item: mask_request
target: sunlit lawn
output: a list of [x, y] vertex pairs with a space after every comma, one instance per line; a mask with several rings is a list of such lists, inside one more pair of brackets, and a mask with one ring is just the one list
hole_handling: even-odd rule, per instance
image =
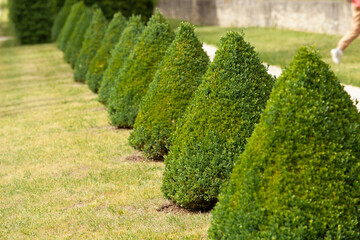
[[276, 28], [225, 28], [213, 26], [196, 26], [196, 31], [202, 42], [218, 46], [220, 37], [226, 35], [226, 32], [231, 31], [244, 32], [246, 40], [252, 44], [262, 60], [263, 61], [273, 65], [277, 65], [284, 67], [288, 65], [296, 54], [298, 50], [301, 46], [313, 46], [318, 49], [324, 61], [330, 64], [333, 70], [337, 75], [341, 82], [357, 86], [360, 86], [360, 40], [358, 39], [354, 41], [344, 53], [341, 64], [337, 65], [332, 63], [330, 55], [330, 50], [335, 47], [341, 36], [311, 33], [297, 31], [274, 29]]
[[[139, 154], [129, 147], [127, 141], [129, 130], [121, 130], [111, 127], [108, 122], [106, 109], [97, 100], [97, 95], [91, 93], [86, 85], [74, 83], [70, 67], [62, 59], [62, 53], [56, 49], [55, 44], [0, 48], [0, 220], [0, 239], [188, 239], [204, 239], [210, 223], [210, 213], [191, 213], [170, 205], [162, 196], [160, 188], [164, 163], [145, 161]], [[244, 31], [246, 40], [253, 45], [263, 61], [274, 65], [287, 66], [301, 45], [315, 46], [319, 50], [325, 61], [329, 63], [342, 82], [360, 86], [360, 41], [356, 40], [345, 53], [341, 65], [332, 65], [329, 53], [340, 37], [326, 35], [284, 30], [257, 28], [248, 28], [244, 29], [197, 26], [196, 31], [200, 39], [209, 44], [218, 45], [220, 37], [225, 35], [227, 31]], [[9, 28], [3, 23], [0, 27], [0, 33]]]
[[119, 130], [109, 126], [105, 109], [97, 100], [97, 95], [91, 93], [86, 85], [74, 83], [72, 79], [72, 71], [62, 59], [62, 53], [52, 44], [0, 49], [0, 220], [0, 239], [21, 239], [25, 238], [40, 239], [172, 239], [205, 239], [210, 220], [210, 213], [191, 213], [171, 207], [165, 207], [168, 203], [162, 196], [160, 189], [164, 164], [160, 162], [143, 161], [134, 150], [129, 147], [127, 141], [129, 130]]

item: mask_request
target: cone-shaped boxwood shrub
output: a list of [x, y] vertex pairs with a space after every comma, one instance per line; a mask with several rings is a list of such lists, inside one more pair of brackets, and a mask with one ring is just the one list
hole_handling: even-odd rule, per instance
[[64, 25], [69, 14], [70, 14], [71, 8], [78, 0], [66, 0], [66, 1], [60, 11], [57, 15], [54, 21], [51, 32], [52, 36], [52, 40], [55, 41], [60, 33]]
[[170, 137], [175, 129], [175, 124], [180, 116], [184, 113], [190, 99], [197, 88], [200, 84], [203, 75], [206, 71], [209, 63], [209, 58], [202, 48], [202, 44], [195, 35], [193, 26], [188, 23], [181, 23], [180, 27], [173, 42], [168, 49], [160, 66], [155, 75], [154, 79], [149, 86], [147, 93], [141, 103], [139, 113], [136, 119], [134, 127], [129, 140], [131, 145], [135, 148], [144, 151], [150, 157], [154, 159], [161, 159], [167, 154], [170, 143]]
[[69, 64], [70, 62], [71, 67], [74, 68], [77, 58], [82, 47], [82, 44], [84, 40], [85, 36], [85, 34], [92, 20], [94, 14], [94, 10], [88, 7], [82, 12], [83, 13], [79, 16], [79, 20], [76, 24], [76, 26], [72, 33], [70, 38], [68, 41], [64, 56], [64, 58]]
[[109, 59], [109, 64], [104, 73], [103, 77], [99, 91], [99, 102], [100, 102], [106, 105], [110, 97], [112, 91], [115, 84], [115, 80], [120, 69], [123, 67], [126, 60], [131, 52], [138, 41], [144, 28], [144, 24], [140, 21], [141, 16], [133, 16], [129, 18], [129, 19], [126, 27], [123, 32], [119, 41], [111, 52], [111, 55]]
[[316, 51], [305, 48], [301, 48], [291, 64], [278, 79], [265, 110], [234, 170], [228, 184], [221, 193], [219, 202], [214, 210], [212, 223], [209, 233], [211, 239], [352, 239], [360, 239], [360, 197], [360, 114], [328, 65], [323, 62]]
[[82, 2], [78, 2], [73, 5], [64, 25], [57, 39], [57, 44], [60, 50], [64, 51], [65, 52], [68, 40], [69, 40], [72, 34], [79, 19], [79, 17], [86, 8], [85, 4]]
[[22, 44], [27, 44], [46, 43], [51, 41], [51, 29], [54, 21], [54, 17], [56, 13], [56, 4], [54, 1], [42, 0], [10, 0], [9, 3], [10, 17], [12, 21], [15, 31], [16, 36]]
[[110, 94], [114, 85], [117, 74], [124, 64], [125, 61], [136, 44], [144, 28], [144, 25], [141, 21], [140, 16], [133, 16], [129, 18], [127, 25], [122, 34], [119, 41], [111, 52], [111, 56], [108, 60], [108, 66], [104, 72], [103, 77], [99, 91], [99, 101], [106, 105], [109, 98], [110, 98]]
[[74, 72], [74, 77], [75, 81], [80, 82], [85, 82], [86, 75], [91, 61], [95, 55], [97, 50], [100, 48], [101, 42], [104, 36], [108, 23], [101, 10], [97, 9], [93, 15], [91, 23], [86, 32], [79, 55], [76, 60]]
[[123, 31], [126, 26], [126, 18], [120, 13], [115, 14], [106, 31], [100, 47], [96, 53], [89, 66], [89, 69], [86, 76], [86, 82], [89, 87], [93, 92], [97, 93], [100, 86], [102, 80], [103, 74], [108, 65], [107, 61], [110, 56], [110, 52], [115, 46], [119, 41], [121, 35]]
[[110, 97], [110, 101], [108, 105], [108, 110], [111, 122], [114, 126], [121, 127], [132, 127], [139, 110], [139, 105], [142, 98], [147, 92], [148, 86], [153, 79], [158, 66], [164, 55], [167, 49], [173, 40], [175, 35], [166, 19], [158, 12], [149, 20], [147, 27], [144, 30], [138, 42], [126, 61], [123, 68], [119, 72], [115, 84], [114, 90]]
[[259, 119], [268, 99], [274, 83], [274, 78], [269, 74], [251, 45], [243, 40], [243, 36], [234, 32], [230, 32], [220, 40], [220, 47], [213, 62], [204, 76], [203, 80], [186, 111], [184, 118], [177, 125], [169, 155], [165, 160], [165, 169], [162, 188], [165, 197], [185, 208], [196, 210], [205, 210], [213, 207], [217, 200], [220, 187], [223, 182], [227, 181], [234, 165], [234, 158], [244, 150], [247, 140], [251, 135], [255, 126]]

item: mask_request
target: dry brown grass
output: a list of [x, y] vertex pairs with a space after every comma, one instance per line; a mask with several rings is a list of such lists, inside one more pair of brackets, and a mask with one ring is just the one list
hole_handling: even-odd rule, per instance
[[127, 145], [129, 130], [120, 130], [109, 126], [105, 108], [97, 102], [97, 97], [84, 85], [73, 83], [71, 68], [62, 61], [62, 53], [52, 44], [0, 49], [0, 220], [0, 239], [105, 239], [205, 239], [210, 220], [210, 213], [190, 213], [170, 205], [162, 196], [160, 189], [163, 167], [163, 162], [148, 161]]

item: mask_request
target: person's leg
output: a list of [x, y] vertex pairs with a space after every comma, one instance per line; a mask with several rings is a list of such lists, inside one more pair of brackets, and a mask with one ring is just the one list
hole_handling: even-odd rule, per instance
[[353, 3], [352, 6], [352, 27], [350, 31], [346, 34], [344, 36], [339, 42], [337, 48], [338, 48], [342, 51], [344, 51], [350, 44], [350, 43], [358, 37], [360, 33], [360, 7], [356, 7]]
[[344, 50], [350, 45], [350, 43], [358, 37], [360, 33], [360, 7], [356, 7], [353, 3], [352, 5], [352, 27], [350, 31], [346, 33], [343, 37], [338, 43], [337, 48], [331, 50], [331, 54], [333, 62], [337, 64], [339, 64]]

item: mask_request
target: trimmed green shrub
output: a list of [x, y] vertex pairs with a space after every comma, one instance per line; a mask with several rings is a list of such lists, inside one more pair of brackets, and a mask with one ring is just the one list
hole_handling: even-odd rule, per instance
[[76, 60], [74, 72], [74, 77], [75, 81], [84, 83], [90, 62], [95, 55], [100, 46], [108, 25], [108, 23], [101, 10], [97, 9], [93, 15], [91, 23], [86, 32], [79, 55]]
[[214, 209], [212, 223], [209, 233], [211, 239], [354, 239], [360, 239], [360, 197], [360, 114], [328, 65], [323, 62], [316, 51], [301, 47], [298, 54], [278, 79], [261, 119], [249, 141], [245, 150], [237, 162], [228, 185], [222, 192], [218, 205]]
[[104, 38], [101, 43], [101, 46], [92, 60], [89, 66], [89, 69], [86, 76], [86, 82], [89, 87], [93, 92], [97, 93], [101, 84], [103, 74], [106, 69], [108, 65], [108, 59], [110, 56], [110, 52], [116, 45], [119, 41], [121, 35], [123, 31], [126, 26], [127, 22], [126, 18], [120, 13], [115, 14], [107, 29], [105, 33]]
[[102, 10], [107, 19], [111, 19], [115, 13], [121, 11], [124, 16], [128, 18], [132, 15], [141, 15], [143, 20], [145, 22], [152, 16], [154, 9], [154, 1], [152, 0], [96, 0], [85, 0], [85, 3], [90, 6], [96, 3]]
[[86, 7], [79, 17], [79, 21], [77, 21], [75, 28], [72, 33], [71, 36], [68, 41], [67, 46], [65, 50], [64, 58], [71, 66], [73, 69], [75, 66], [75, 64], [80, 52], [85, 36], [87, 30], [91, 23], [92, 19], [94, 15], [94, 10], [88, 7]]
[[119, 72], [115, 84], [114, 90], [111, 95], [108, 107], [109, 116], [112, 124], [115, 126], [128, 128], [133, 126], [136, 117], [139, 110], [139, 105], [142, 98], [147, 92], [148, 86], [153, 79], [158, 66], [164, 55], [168, 47], [174, 39], [174, 34], [165, 18], [158, 12], [149, 20], [147, 27], [144, 30], [139, 41], [125, 63], [123, 68]]
[[170, 137], [175, 130], [175, 125], [179, 117], [181, 117], [186, 109], [189, 101], [195, 91], [200, 84], [203, 75], [206, 71], [209, 63], [209, 58], [203, 49], [202, 44], [197, 38], [194, 32], [194, 27], [187, 23], [181, 23], [174, 40], [168, 49], [163, 60], [156, 73], [154, 79], [149, 86], [149, 89], [140, 106], [140, 110], [135, 122], [134, 129], [131, 133], [129, 140], [131, 146], [139, 150], [143, 150], [148, 156], [154, 159], [161, 159], [167, 154], [170, 144]]
[[63, 6], [60, 11], [57, 15], [54, 21], [54, 24], [53, 24], [51, 33], [53, 42], [54, 40], [55, 42], [62, 29], [63, 28], [67, 18], [70, 13], [71, 9], [71, 7], [79, 0], [66, 0], [65, 4]]
[[119, 41], [111, 53], [111, 56], [108, 61], [108, 66], [103, 75], [103, 78], [101, 82], [101, 86], [99, 90], [99, 101], [106, 105], [107, 103], [115, 83], [115, 79], [119, 71], [123, 66], [125, 61], [134, 47], [138, 40], [144, 28], [144, 24], [140, 21], [140, 16], [133, 16], [129, 18], [129, 19], [126, 27], [123, 32]]
[[80, 2], [73, 5], [64, 25], [58, 37], [57, 42], [58, 48], [64, 52], [65, 52], [67, 45], [67, 43], [71, 36], [79, 19], [79, 16], [81, 16], [82, 12], [85, 11], [86, 7], [83, 2]]
[[10, 0], [9, 3], [10, 17], [14, 26], [17, 39], [23, 44], [29, 44], [44, 43], [51, 42], [51, 29], [54, 21], [55, 11], [55, 2], [46, 0]]
[[228, 180], [234, 164], [234, 158], [244, 150], [247, 140], [251, 135], [255, 126], [259, 119], [271, 92], [275, 79], [269, 74], [251, 45], [245, 41], [239, 33], [230, 32], [220, 40], [220, 47], [216, 54], [215, 58], [204, 76], [203, 81], [196, 92], [183, 118], [177, 125], [169, 155], [165, 160], [165, 170], [163, 180], [162, 189], [164, 196], [182, 207], [193, 210], [207, 210], [213, 207], [216, 202], [221, 185]]

